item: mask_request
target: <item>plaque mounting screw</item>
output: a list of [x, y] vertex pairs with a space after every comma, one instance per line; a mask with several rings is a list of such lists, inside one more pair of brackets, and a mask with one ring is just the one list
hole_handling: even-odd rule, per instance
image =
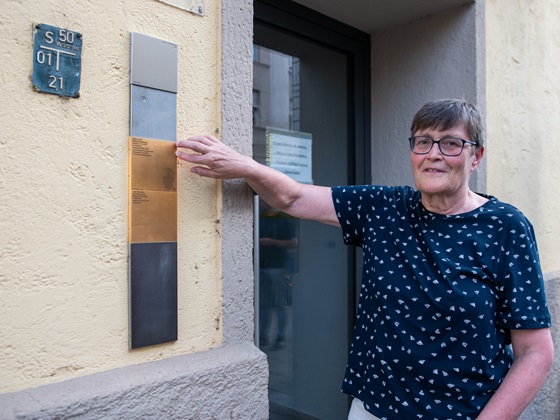
[[41, 28], [41, 24], [36, 24], [35, 27], [36, 29], [40, 29]]

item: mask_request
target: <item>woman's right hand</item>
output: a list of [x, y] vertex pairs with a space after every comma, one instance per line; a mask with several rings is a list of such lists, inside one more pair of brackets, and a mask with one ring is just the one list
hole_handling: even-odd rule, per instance
[[[198, 135], [185, 140], [180, 140], [176, 142], [177, 149], [176, 154], [179, 159], [195, 164], [190, 170], [193, 173], [206, 177], [217, 179], [247, 178], [259, 164], [249, 157], [241, 154], [235, 151], [211, 135]], [[189, 153], [179, 149], [187, 149], [197, 153]]]

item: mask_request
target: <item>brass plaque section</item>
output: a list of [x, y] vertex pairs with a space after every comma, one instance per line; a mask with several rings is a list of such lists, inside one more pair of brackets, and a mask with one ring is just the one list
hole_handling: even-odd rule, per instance
[[175, 152], [175, 146], [173, 142], [133, 137], [129, 137], [129, 243], [159, 242], [177, 242], [177, 195], [176, 180], [177, 168]]
[[134, 190], [177, 191], [177, 186], [176, 176], [177, 172], [177, 162], [175, 152], [176, 148], [174, 142], [134, 137], [129, 137], [130, 173], [131, 189]]
[[177, 241], [177, 192], [167, 192], [143, 190], [131, 190], [130, 217], [130, 231], [129, 242], [133, 243], [146, 242], [173, 242]]

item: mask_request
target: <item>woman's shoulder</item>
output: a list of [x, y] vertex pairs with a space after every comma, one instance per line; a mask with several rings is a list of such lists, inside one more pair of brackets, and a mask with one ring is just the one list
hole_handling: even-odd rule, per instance
[[366, 185], [358, 185], [338, 186], [332, 187], [332, 190], [341, 195], [347, 194], [360, 195], [368, 195], [372, 197], [376, 196], [397, 197], [414, 197], [419, 195], [419, 192], [415, 189], [409, 186], [392, 186], [370, 184]]
[[525, 217], [521, 210], [515, 206], [509, 203], [502, 201], [495, 196], [483, 194], [478, 194], [488, 199], [487, 203], [483, 206], [486, 210], [491, 212], [504, 214], [505, 216], [512, 217]]
[[419, 191], [409, 186], [363, 185], [353, 185], [347, 186], [332, 187], [332, 192], [335, 202], [352, 202], [357, 201], [374, 205], [385, 203], [391, 207], [399, 206], [404, 206], [412, 208], [416, 208], [420, 200], [421, 195]]
[[488, 202], [482, 206], [480, 214], [487, 216], [494, 220], [497, 220], [504, 224], [513, 225], [521, 225], [529, 227], [532, 229], [532, 224], [522, 211], [518, 208], [510, 203], [504, 202], [493, 196], [488, 196]]

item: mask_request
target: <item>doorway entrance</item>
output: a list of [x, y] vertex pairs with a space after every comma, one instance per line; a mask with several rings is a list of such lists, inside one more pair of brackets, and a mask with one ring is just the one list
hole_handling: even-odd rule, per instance
[[[253, 132], [253, 156], [260, 163], [269, 164], [303, 182], [328, 186], [367, 183], [369, 148], [369, 36], [291, 2], [262, 0], [255, 2], [254, 37]], [[348, 415], [349, 399], [340, 392], [352, 332], [358, 269], [354, 249], [343, 244], [339, 229], [314, 222], [297, 220], [279, 212], [255, 197], [255, 211], [256, 343], [267, 354], [270, 370], [269, 389], [270, 419], [341, 419]]]

